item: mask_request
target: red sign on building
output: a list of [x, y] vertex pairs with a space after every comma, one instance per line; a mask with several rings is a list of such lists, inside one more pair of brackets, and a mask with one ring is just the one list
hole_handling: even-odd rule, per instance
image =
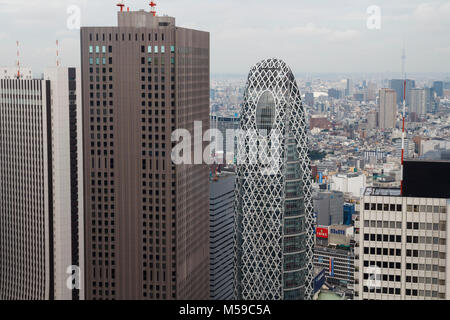
[[316, 228], [316, 236], [317, 238], [321, 238], [328, 239], [328, 229], [326, 228]]

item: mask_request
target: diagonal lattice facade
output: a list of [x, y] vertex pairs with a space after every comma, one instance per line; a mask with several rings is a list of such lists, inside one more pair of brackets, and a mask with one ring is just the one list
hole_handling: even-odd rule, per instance
[[269, 59], [260, 62], [253, 67], [249, 74], [242, 108], [237, 160], [238, 162], [235, 195], [236, 218], [235, 223], [235, 295], [237, 299], [251, 300], [312, 299], [313, 265], [313, 210], [311, 192], [311, 180], [310, 161], [308, 157], [308, 140], [306, 117], [295, 78], [287, 65], [278, 59]]

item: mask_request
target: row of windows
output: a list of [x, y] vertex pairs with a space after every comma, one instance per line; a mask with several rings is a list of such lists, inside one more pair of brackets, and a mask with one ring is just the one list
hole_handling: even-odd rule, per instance
[[436, 265], [425, 264], [407, 263], [406, 266], [406, 270], [415, 270], [426, 271], [441, 272], [445, 272], [445, 267]]
[[402, 210], [402, 205], [400, 204], [392, 204], [372, 203], [365, 203], [364, 208], [366, 210], [371, 210], [376, 211], [374, 210], [383, 211], [394, 211], [401, 212]]
[[[377, 279], [379, 276], [379, 280], [386, 281], [397, 282], [401, 282], [401, 276], [399, 275], [390, 275], [385, 274], [377, 276]], [[373, 274], [365, 273], [363, 275], [364, 280], [368, 280], [370, 276], [373, 276]]]
[[445, 280], [440, 280], [436, 278], [423, 277], [411, 276], [406, 276], [406, 282], [409, 283], [418, 283], [422, 284], [445, 285]]
[[421, 230], [446, 231], [446, 222], [444, 221], [439, 222], [441, 223], [420, 223], [414, 222], [416, 223], [411, 222], [407, 222], [407, 229], [412, 230]]
[[[407, 205], [407, 212], [417, 212], [440, 213], [447, 213], [447, 208], [444, 206], [421, 205]], [[391, 211], [402, 212], [402, 205], [400, 204], [366, 203], [365, 202], [364, 207], [365, 210], [380, 211]]]
[[[147, 53], [159, 53], [159, 47], [161, 53], [165, 53], [165, 46], [159, 46], [161, 47], [156, 46], [152, 46], [151, 45], [147, 46]], [[171, 45], [173, 46], [170, 46], [170, 51], [171, 53], [175, 53], [175, 46]], [[145, 46], [141, 46], [141, 51], [143, 54], [146, 50], [145, 51]]]
[[387, 294], [391, 294], [400, 295], [401, 293], [401, 289], [399, 288], [385, 288], [387, 287], [379, 288], [375, 288], [369, 289], [366, 285], [363, 290], [367, 293], [368, 291], [373, 292]]
[[446, 239], [437, 237], [425, 237], [411, 236], [407, 236], [406, 242], [409, 243], [413, 243], [418, 244], [416, 243], [425, 244], [445, 245], [446, 245]]
[[[95, 63], [96, 65], [100, 65], [100, 60], [102, 65], [106, 65], [107, 63], [107, 58], [103, 57], [104, 58], [97, 58], [99, 57], [95, 58]], [[90, 57], [89, 60], [89, 65], [93, 65], [94, 63], [94, 58]], [[108, 58], [108, 64], [112, 64], [112, 57]]]
[[384, 262], [378, 261], [364, 261], [363, 264], [364, 267], [371, 267], [375, 266], [379, 268], [383, 268], [396, 269], [400, 270], [401, 268], [401, 263], [399, 262], [390, 262], [382, 261]]
[[366, 241], [370, 241], [389, 242], [394, 242], [401, 243], [401, 235], [389, 235], [383, 234], [385, 235], [379, 234], [364, 234], [364, 240]]
[[[158, 41], [158, 33], [154, 33], [153, 41]], [[102, 33], [104, 34], [101, 34], [102, 41], [106, 41], [106, 34]], [[91, 32], [89, 35], [89, 41], [93, 41], [93, 35]], [[99, 41], [99, 35], [97, 32], [95, 35], [95, 41]], [[148, 35], [148, 41], [152, 41], [152, 35], [150, 32]], [[161, 41], [165, 41], [165, 36], [163, 32], [161, 35]], [[118, 41], [119, 39], [119, 34], [115, 33], [115, 40]], [[130, 32], [128, 35], [128, 40], [131, 41], [132, 39], [132, 35]], [[113, 36], [110, 32], [109, 35], [109, 41], [112, 41], [113, 37]], [[121, 35], [122, 41], [126, 40], [125, 39], [125, 35], [123, 32]], [[145, 41], [145, 34], [141, 34], [141, 37], [142, 41]], [[138, 34], [135, 34], [135, 41], [138, 41]]]
[[364, 220], [364, 227], [379, 228], [384, 228], [401, 229], [402, 227], [402, 223], [399, 221], [390, 221], [370, 220]]
[[380, 255], [389, 256], [387, 255], [394, 256], [401, 256], [401, 249], [397, 249], [389, 248], [391, 249], [385, 248], [372, 248], [364, 247], [364, 254]]
[[[106, 46], [102, 45], [104, 46], [101, 46], [101, 53], [106, 53], [107, 49], [106, 51]], [[94, 53], [94, 48], [91, 44], [89, 47], [89, 53]], [[100, 46], [95, 46], [95, 53], [100, 53]], [[108, 52], [111, 53], [112, 53], [112, 46], [108, 46]]]
[[412, 250], [408, 249], [407, 251], [406, 249], [406, 256], [408, 257], [412, 257], [431, 258], [437, 259], [439, 258], [441, 259], [445, 259], [445, 253], [437, 251], [417, 250]]

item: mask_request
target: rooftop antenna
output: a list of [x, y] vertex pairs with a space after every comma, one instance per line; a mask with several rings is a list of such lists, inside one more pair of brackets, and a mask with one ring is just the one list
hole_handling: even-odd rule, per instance
[[60, 66], [59, 51], [59, 42], [60, 41], [56, 40], [56, 64], [58, 68]]
[[17, 78], [20, 79], [20, 54], [19, 45], [19, 41], [16, 41], [17, 51], [17, 67], [18, 69], [17, 74]]
[[149, 5], [150, 5], [151, 9], [150, 13], [154, 16], [156, 16], [156, 8], [155, 8], [157, 4], [153, 1], [151, 1]]
[[123, 4], [123, 0], [119, 1], [117, 5], [115, 6], [120, 7], [120, 12], [123, 12], [123, 9], [125, 5]]
[[406, 63], [406, 53], [405, 46], [403, 47], [402, 56], [402, 75], [404, 80], [403, 89], [403, 101], [402, 122], [402, 141], [401, 162], [401, 195], [403, 195], [403, 180], [404, 164], [405, 142], [405, 137], [406, 133], [405, 129], [405, 125], [406, 103], [406, 82], [407, 84], [406, 77], [405, 67]]

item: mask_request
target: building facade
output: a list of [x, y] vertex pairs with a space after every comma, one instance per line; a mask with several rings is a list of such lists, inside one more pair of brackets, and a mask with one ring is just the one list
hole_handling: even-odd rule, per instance
[[344, 196], [342, 192], [336, 191], [323, 191], [319, 192], [313, 197], [314, 211], [316, 218], [316, 223], [319, 225], [326, 226], [343, 223], [343, 214]]
[[422, 116], [426, 114], [427, 112], [426, 100], [425, 93], [425, 89], [419, 88], [415, 88], [410, 90], [410, 98], [411, 98], [410, 102], [409, 111], [410, 113], [414, 113], [418, 116]]
[[298, 88], [292, 72], [284, 62], [276, 59], [267, 59], [256, 64], [249, 73], [241, 116], [241, 129], [243, 134], [238, 141], [238, 160], [236, 186], [235, 267], [235, 298], [244, 300], [261, 299], [311, 299], [313, 274], [312, 258], [313, 238], [313, 211], [311, 195], [311, 179], [310, 162], [308, 157], [307, 134], [308, 127]]
[[[209, 126], [209, 33], [177, 27], [173, 17], [158, 16], [142, 11], [118, 12], [118, 27], [81, 27], [81, 48], [83, 96], [84, 175], [85, 183], [86, 299], [209, 299], [209, 171], [206, 165], [184, 163], [176, 166], [172, 161], [172, 133], [177, 129], [185, 129], [193, 136], [203, 136]], [[205, 144], [194, 139], [193, 150], [204, 150]], [[194, 133], [194, 121], [202, 122], [199, 130]]]
[[450, 203], [447, 199], [415, 197], [401, 197], [399, 189], [389, 189], [367, 188], [362, 200], [360, 217], [355, 223], [355, 228], [359, 229], [356, 235], [357, 248], [356, 253], [356, 264], [355, 299], [398, 300], [447, 299], [450, 288], [448, 266], [450, 262], [448, 247], [449, 230], [447, 226], [447, 218], [450, 207]]
[[213, 138], [213, 152], [218, 159], [221, 151], [223, 152], [223, 156], [217, 160], [222, 160], [222, 163], [231, 164], [236, 164], [237, 144], [237, 139], [238, 135], [237, 131], [239, 128], [239, 117], [221, 117], [213, 115], [211, 118], [211, 129], [216, 129], [220, 131], [222, 135], [222, 141], [214, 140], [218, 138], [216, 137]]
[[395, 90], [382, 88], [379, 92], [379, 100], [378, 107], [379, 105], [378, 117], [379, 115], [378, 121], [378, 125], [380, 129], [391, 129], [395, 128], [396, 124], [397, 114], [396, 94]]
[[[74, 68], [60, 68], [47, 69], [43, 79], [22, 79], [0, 78], [0, 300], [38, 300], [59, 299], [64, 300], [83, 299], [83, 261], [84, 257], [82, 236], [83, 217], [81, 171], [82, 150], [81, 145], [81, 124], [80, 83], [79, 71]], [[70, 276], [72, 285], [68, 285]]]
[[230, 172], [224, 172], [213, 177], [210, 182], [210, 300], [231, 300], [233, 297], [233, 253], [234, 217], [234, 200], [235, 174]]

